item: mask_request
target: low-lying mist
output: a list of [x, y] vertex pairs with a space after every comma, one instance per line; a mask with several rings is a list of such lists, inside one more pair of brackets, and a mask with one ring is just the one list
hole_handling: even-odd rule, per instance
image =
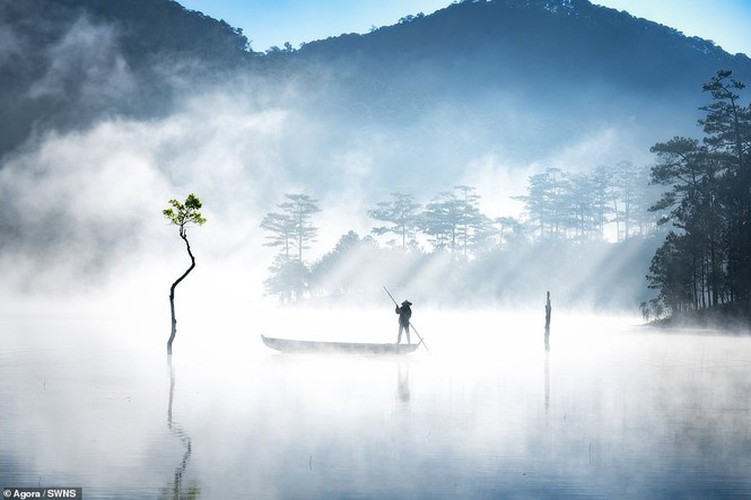
[[[351, 231], [365, 239], [374, 225], [367, 211], [394, 192], [412, 193], [421, 204], [461, 183], [476, 187], [483, 211], [494, 217], [518, 216], [522, 206], [510, 198], [523, 193], [528, 176], [551, 167], [580, 171], [630, 155], [639, 162], [646, 159], [637, 133], [612, 123], [580, 131], [563, 145], [540, 134], [544, 114], [522, 112], [526, 103], [512, 96], [487, 96], [483, 113], [477, 96], [463, 104], [461, 100], [432, 101], [429, 95], [395, 119], [383, 116], [372, 119], [355, 114], [362, 108], [336, 99], [344, 83], [322, 68], [282, 72], [271, 77], [240, 70], [220, 84], [190, 86], [173, 66], [165, 75], [180, 91], [171, 114], [147, 120], [112, 115], [75, 131], [40, 131], [4, 160], [0, 171], [2, 292], [8, 302], [41, 295], [57, 299], [112, 297], [119, 306], [163, 302], [166, 288], [189, 264], [176, 230], [160, 215], [168, 200], [194, 193], [202, 199], [208, 224], [188, 231], [197, 261], [196, 271], [178, 290], [178, 296], [194, 294], [207, 301], [245, 303], [274, 302], [264, 295], [264, 282], [277, 250], [268, 247], [259, 222], [290, 193], [305, 193], [318, 200], [321, 210], [314, 221], [320, 232], [305, 256], [311, 266], [333, 249], [342, 236]], [[617, 248], [604, 242], [580, 247], [576, 256], [554, 246], [510, 249], [458, 264], [452, 256], [415, 254], [391, 249], [373, 254], [360, 247], [319, 280], [319, 291], [311, 293], [311, 303], [326, 303], [326, 295], [361, 306], [380, 294], [382, 284], [391, 284], [413, 299], [438, 305], [510, 306], [538, 302], [548, 288], [560, 303], [584, 307], [630, 308], [641, 301], [650, 241]], [[89, 61], [87, 88], [95, 95], [97, 85], [116, 91], [108, 81], [128, 81], [128, 67], [106, 63], [110, 56]], [[56, 48], [60, 62], [80, 49], [70, 40], [88, 40], [92, 30], [104, 28], [80, 21]], [[53, 66], [33, 92], [54, 92], [66, 79]], [[116, 32], [108, 34], [107, 55], [117, 57]], [[518, 154], [519, 141], [526, 141], [525, 154]], [[384, 249], [390, 248], [385, 239], [374, 239]]]

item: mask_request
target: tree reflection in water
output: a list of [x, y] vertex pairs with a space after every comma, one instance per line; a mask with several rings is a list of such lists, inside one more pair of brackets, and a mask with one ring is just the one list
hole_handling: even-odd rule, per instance
[[161, 497], [164, 499], [177, 500], [190, 500], [197, 499], [200, 495], [200, 489], [194, 481], [187, 487], [183, 487], [183, 478], [192, 453], [192, 442], [190, 436], [180, 424], [173, 419], [173, 407], [175, 384], [176, 378], [171, 356], [168, 356], [168, 360], [170, 375], [170, 387], [167, 414], [167, 423], [170, 433], [179, 439], [183, 444], [185, 451], [179, 464], [175, 469], [173, 480], [167, 487], [163, 488]]

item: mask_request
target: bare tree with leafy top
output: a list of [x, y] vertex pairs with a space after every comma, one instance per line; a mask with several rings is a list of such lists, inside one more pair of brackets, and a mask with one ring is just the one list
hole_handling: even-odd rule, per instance
[[178, 226], [178, 232], [180, 237], [185, 243], [187, 252], [191, 261], [191, 265], [172, 285], [170, 289], [171, 333], [167, 345], [167, 351], [168, 355], [172, 355], [172, 346], [176, 333], [176, 321], [174, 300], [175, 290], [178, 284], [185, 279], [195, 266], [195, 258], [192, 253], [189, 241], [187, 237], [187, 225], [202, 225], [207, 221], [202, 216], [200, 212], [202, 204], [199, 198], [191, 193], [190, 193], [183, 204], [174, 199], [168, 201], [171, 206], [162, 211], [163, 215], [169, 220], [171, 224]]

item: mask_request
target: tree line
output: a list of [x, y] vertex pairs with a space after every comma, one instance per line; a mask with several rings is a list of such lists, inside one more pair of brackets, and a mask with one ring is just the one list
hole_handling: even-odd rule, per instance
[[266, 231], [266, 245], [278, 249], [265, 284], [267, 294], [277, 295], [282, 301], [294, 301], [308, 294], [329, 293], [328, 287], [321, 285], [338, 260], [350, 256], [355, 246], [371, 255], [364, 266], [378, 266], [379, 258], [397, 251], [403, 255], [446, 256], [456, 263], [475, 260], [496, 251], [522, 251], [525, 246], [554, 241], [574, 244], [582, 242], [605, 242], [608, 238], [623, 241], [635, 236], [651, 234], [655, 228], [654, 217], [646, 210], [655, 200], [650, 198], [648, 167], [637, 167], [625, 161], [612, 166], [599, 166], [587, 172], [572, 173], [553, 167], [529, 177], [525, 194], [513, 198], [523, 203], [524, 209], [520, 217], [486, 215], [481, 209], [481, 197], [474, 186], [458, 185], [421, 203], [411, 193], [393, 192], [388, 199], [376, 203], [366, 214], [373, 223], [369, 236], [362, 238], [352, 230], [344, 234], [334, 249], [312, 264], [305, 259], [306, 252], [317, 239], [319, 228], [314, 225], [314, 215], [321, 211], [318, 201], [303, 193], [287, 194], [276, 210], [266, 214], [259, 225]]
[[526, 195], [513, 197], [524, 202], [527, 225], [534, 230], [540, 239], [553, 237], [580, 240], [602, 239], [606, 237], [606, 229], [609, 225], [613, 232], [612, 239], [623, 241], [633, 236], [651, 234], [655, 228], [654, 218], [646, 211], [654, 199], [654, 192], [649, 186], [649, 167], [637, 166], [626, 160], [611, 166], [599, 166], [587, 172], [572, 173], [556, 168], [548, 168], [543, 172], [529, 177]]
[[653, 308], [675, 312], [700, 309], [728, 303], [748, 301], [751, 289], [751, 103], [743, 105], [740, 97], [746, 86], [732, 77], [731, 71], [721, 70], [702, 87], [711, 97], [711, 102], [699, 108], [705, 115], [698, 122], [704, 134], [701, 140], [679, 136], [651, 147], [658, 160], [651, 172], [651, 182], [667, 188], [650, 210], [660, 216], [659, 223], [673, 226], [653, 257], [647, 277], [649, 287], [658, 291], [658, 296], [651, 301]]

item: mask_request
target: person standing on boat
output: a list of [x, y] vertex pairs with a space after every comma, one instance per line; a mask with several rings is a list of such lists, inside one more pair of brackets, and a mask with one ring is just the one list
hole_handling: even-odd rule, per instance
[[413, 304], [407, 300], [402, 302], [401, 306], [397, 305], [395, 309], [395, 313], [399, 315], [399, 328], [397, 344], [401, 342], [402, 331], [406, 331], [406, 337], [408, 344], [411, 344], [410, 337], [410, 320], [412, 312], [410, 306]]

